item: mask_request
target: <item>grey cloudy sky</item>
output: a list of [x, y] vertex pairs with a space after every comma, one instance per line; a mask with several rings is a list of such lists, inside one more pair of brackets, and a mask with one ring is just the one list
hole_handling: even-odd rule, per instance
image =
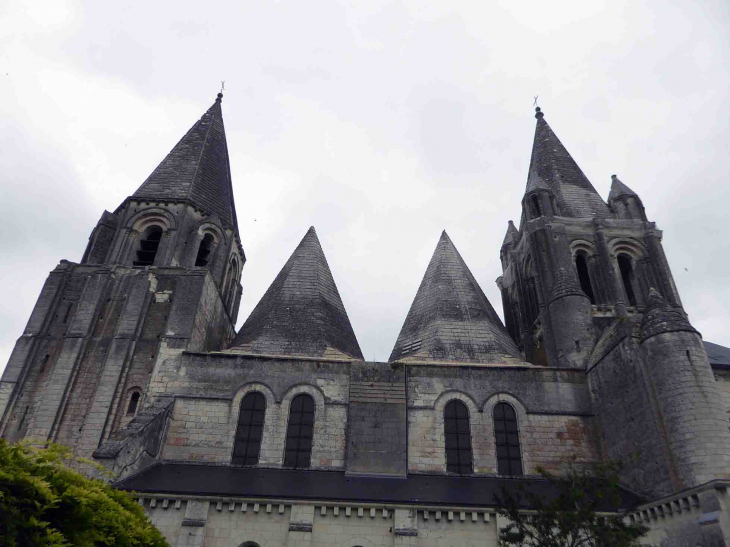
[[315, 226], [366, 359], [387, 359], [442, 230], [446, 229], [499, 313], [502, 305], [494, 281], [500, 274], [499, 249], [509, 218], [518, 222], [534, 130], [532, 98], [537, 93], [548, 122], [605, 199], [613, 172], [642, 196], [649, 217], [664, 230], [664, 244], [685, 308], [705, 339], [728, 345], [730, 248], [727, 217], [730, 210], [730, 5], [727, 1], [641, 2], [398, 1], [338, 2], [93, 2], [4, 0], [0, 5], [0, 215], [3, 221], [0, 257], [0, 368], [23, 329], [46, 276], [62, 258], [79, 261], [91, 231], [103, 210], [112, 210], [139, 185], [212, 102], [225, 79], [224, 112], [241, 236], [248, 259], [244, 272], [240, 326], [311, 224]]

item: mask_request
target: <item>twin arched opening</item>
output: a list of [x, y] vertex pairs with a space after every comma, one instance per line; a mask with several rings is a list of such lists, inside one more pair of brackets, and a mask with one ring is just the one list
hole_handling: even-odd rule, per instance
[[[258, 465], [262, 441], [266, 414], [266, 399], [262, 393], [254, 391], [245, 395], [241, 404], [235, 437], [232, 461], [232, 465]], [[308, 468], [311, 464], [311, 458], [315, 413], [315, 405], [314, 400], [309, 394], [298, 394], [292, 399], [290, 404], [284, 455], [284, 466], [294, 468]]]
[[[453, 399], [447, 403], [444, 409], [444, 433], [446, 457], [446, 467], [448, 472], [464, 475], [473, 473], [473, 458], [471, 440], [471, 427], [468, 407], [461, 400]], [[519, 476], [523, 475], [523, 470], [516, 410], [509, 404], [502, 401], [493, 406], [492, 415], [494, 429], [497, 466], [497, 470], [500, 475]]]

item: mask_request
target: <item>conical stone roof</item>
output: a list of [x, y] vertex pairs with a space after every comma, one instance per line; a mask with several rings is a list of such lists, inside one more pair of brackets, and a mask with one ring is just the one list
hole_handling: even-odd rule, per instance
[[649, 289], [648, 302], [641, 325], [641, 340], [643, 341], [656, 335], [671, 332], [681, 332], [679, 331], [691, 332], [699, 334], [689, 322], [682, 312], [672, 307], [654, 287]]
[[616, 175], [612, 175], [612, 182], [610, 191], [608, 199], [610, 201], [614, 200], [623, 195], [630, 196], [638, 197], [636, 193], [621, 181]]
[[578, 218], [613, 218], [608, 207], [545, 120], [538, 106], [536, 113], [537, 120], [527, 184], [526, 193], [534, 186], [545, 183], [553, 192], [556, 197], [562, 216]]
[[195, 123], [133, 195], [136, 198], [147, 198], [157, 200], [187, 200], [209, 214], [216, 214], [224, 225], [237, 230], [237, 221], [232, 189], [226, 137], [223, 123], [221, 104], [222, 94], [219, 94], [215, 102], [200, 119]]
[[228, 351], [231, 352], [310, 357], [314, 358], [331, 357], [363, 359], [361, 351], [327, 262], [314, 228], [311, 227], [242, 327]]
[[552, 288], [549, 299], [549, 303], [567, 296], [580, 296], [585, 298], [589, 298], [580, 288], [575, 278], [564, 268], [560, 268], [557, 273]]
[[422, 362], [489, 363], [522, 363], [522, 357], [484, 293], [448, 236], [444, 230], [433, 255], [390, 357], [389, 361]]
[[508, 220], [508, 227], [505, 236], [503, 240], [502, 247], [504, 247], [513, 244], [519, 237], [519, 233], [514, 224], [512, 220]]

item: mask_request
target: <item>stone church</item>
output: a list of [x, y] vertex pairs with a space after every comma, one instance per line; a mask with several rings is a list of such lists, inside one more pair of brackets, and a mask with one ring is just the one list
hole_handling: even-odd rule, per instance
[[651, 527], [645, 544], [668, 546], [730, 546], [730, 427], [730, 349], [703, 341], [686, 315], [662, 247], [662, 232], [647, 217], [642, 199], [615, 175], [605, 202], [547, 123], [539, 108], [519, 226], [510, 222], [500, 250], [503, 324], [446, 232], [441, 236], [387, 363], [365, 361], [314, 228], [302, 227], [303, 238], [238, 333], [235, 329], [245, 255], [238, 230], [220, 96], [181, 139], [145, 182], [113, 212], [103, 212], [79, 263], [62, 260], [49, 276], [0, 381], [0, 435], [13, 442], [24, 438], [68, 444], [78, 456], [92, 457], [112, 472], [116, 487], [132, 491], [172, 546], [496, 546], [501, 517], [496, 516], [494, 496], [503, 484], [549, 495], [549, 489], [537, 474], [538, 466], [557, 473], [570, 462], [586, 466], [609, 459], [625, 461], [621, 504], [604, 508]]

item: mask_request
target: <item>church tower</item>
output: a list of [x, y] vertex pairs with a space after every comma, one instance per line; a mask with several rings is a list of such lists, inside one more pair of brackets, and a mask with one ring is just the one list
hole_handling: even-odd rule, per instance
[[158, 364], [180, 352], [222, 349], [232, 340], [241, 291], [240, 277], [245, 257], [239, 237], [221, 105], [222, 93], [215, 102], [189, 130], [143, 184], [112, 213], [105, 211], [92, 233], [86, 250], [79, 264], [64, 260], [50, 273], [23, 334], [17, 342], [0, 383], [0, 436], [13, 441], [29, 436], [41, 442], [53, 441], [74, 447], [78, 456], [89, 456], [103, 442], [129, 422], [143, 406]]
[[501, 251], [503, 274], [497, 281], [502, 293], [508, 330], [530, 363], [557, 367], [584, 368], [600, 335], [614, 318], [641, 315], [645, 309], [649, 287], [656, 287], [671, 305], [681, 310], [681, 303], [661, 245], [661, 233], [652, 222], [648, 222], [641, 199], [614, 175], [608, 203], [603, 200], [548, 124], [538, 106], [535, 115], [537, 122], [519, 230], [510, 222]]
[[510, 221], [500, 253], [504, 274], [498, 279], [508, 331], [528, 361], [541, 366], [586, 370], [603, 458], [624, 462], [623, 480], [635, 490], [654, 496], [667, 495], [720, 478], [729, 478], [730, 443], [725, 406], [699, 333], [692, 327], [682, 306], [662, 245], [662, 233], [647, 217], [641, 198], [614, 174], [607, 204], [599, 195], [537, 109], [535, 134], [519, 229]]

